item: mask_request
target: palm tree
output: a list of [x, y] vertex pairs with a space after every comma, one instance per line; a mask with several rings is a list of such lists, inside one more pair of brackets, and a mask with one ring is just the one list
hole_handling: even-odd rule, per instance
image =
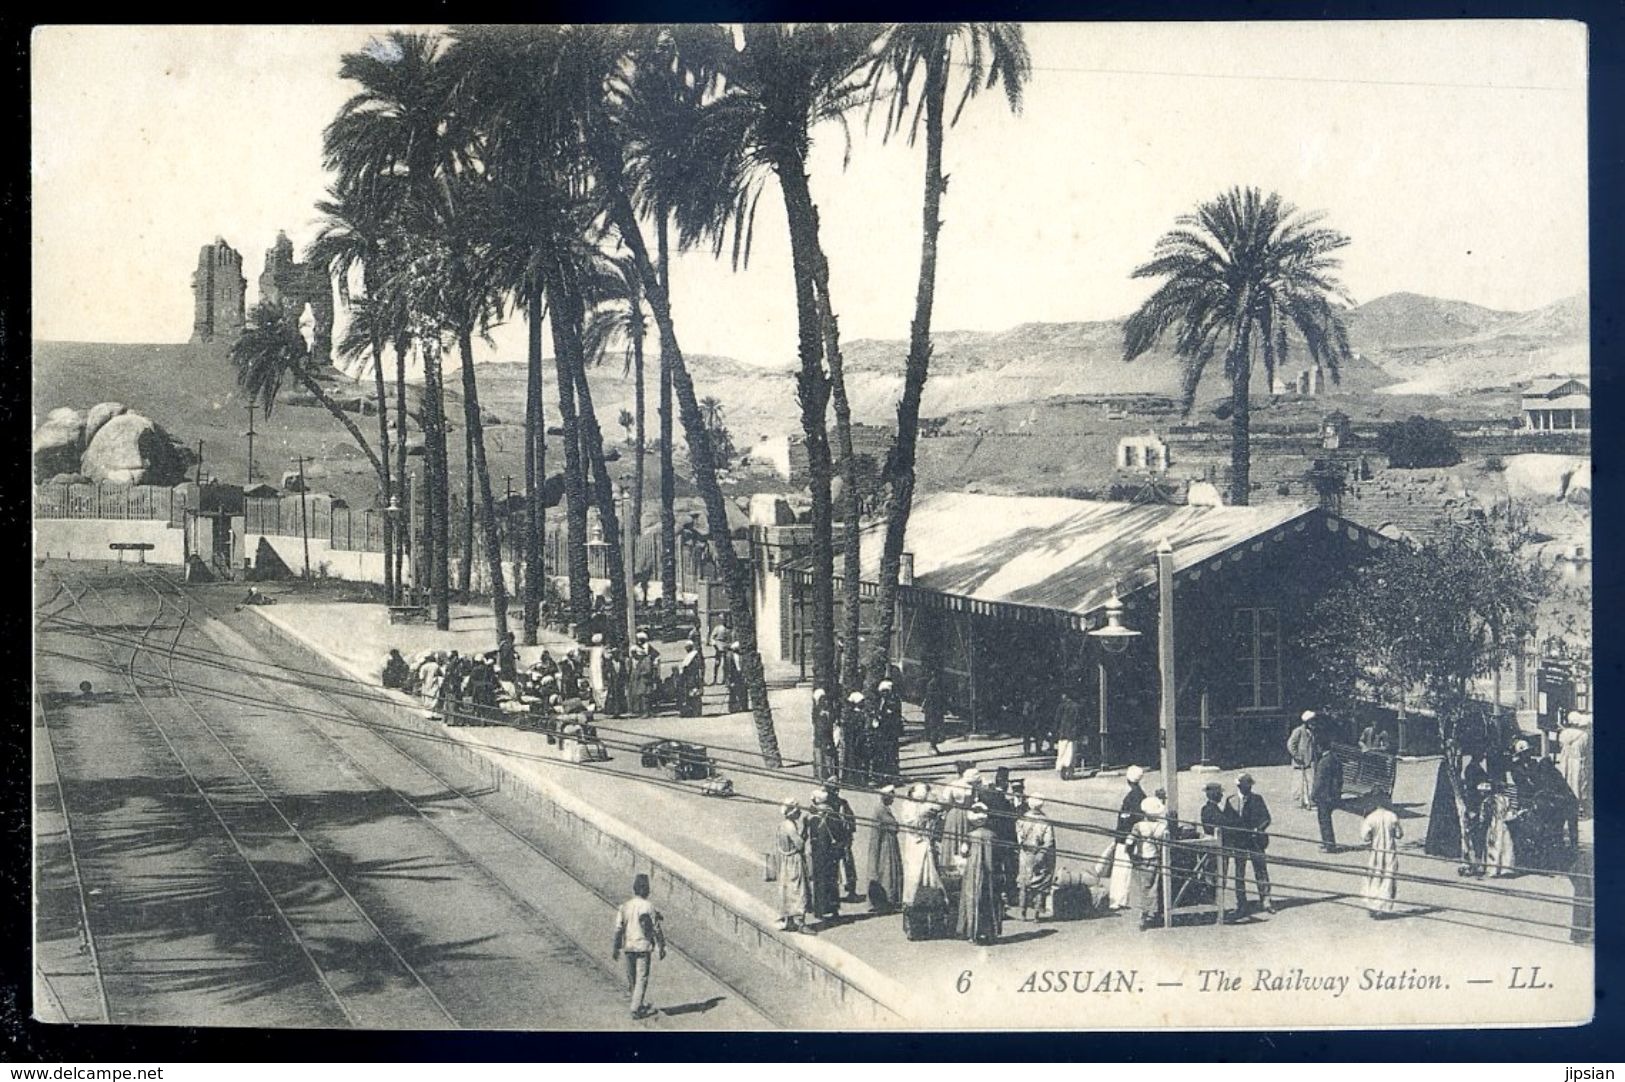
[[642, 534], [646, 441], [645, 348], [646, 326], [640, 279], [635, 265], [629, 256], [619, 253], [600, 259], [600, 272], [595, 283], [598, 298], [588, 315], [583, 332], [586, 355], [590, 363], [601, 364], [614, 340], [624, 340], [623, 373], [634, 377], [634, 410], [621, 410], [619, 423], [629, 430], [633, 447], [633, 477], [630, 515], [635, 537]]
[[748, 24], [743, 29], [743, 49], [701, 47], [702, 62], [721, 72], [713, 94], [697, 106], [695, 120], [685, 128], [688, 145], [654, 158], [678, 157], [687, 168], [665, 170], [652, 178], [663, 186], [656, 199], [672, 211], [681, 235], [709, 236], [719, 256], [731, 235], [735, 265], [749, 261], [755, 208], [768, 175], [777, 178], [783, 196], [790, 239], [798, 321], [798, 398], [812, 494], [813, 662], [814, 682], [826, 686], [835, 679], [833, 464], [825, 421], [832, 394], [837, 394], [837, 434], [844, 449], [850, 441], [841, 359], [817, 212], [808, 184], [807, 159], [813, 129], [824, 122], [843, 123], [864, 92], [855, 75], [874, 53], [877, 28], [839, 24]]
[[[625, 69], [618, 92], [617, 110], [630, 177], [634, 207], [641, 216], [653, 222], [655, 237], [654, 273], [669, 298], [672, 211], [664, 201], [667, 193], [696, 182], [693, 165], [721, 159], [694, 144], [707, 133], [697, 122], [710, 80], [689, 61], [708, 50], [725, 46], [715, 28], [676, 28], [637, 43], [636, 63]], [[659, 568], [662, 598], [668, 603], [676, 598], [675, 421], [673, 377], [668, 357], [660, 355], [658, 404], [660, 479], [659, 495], [660, 511]], [[697, 232], [679, 232], [678, 249], [688, 249], [707, 239]], [[689, 47], [680, 53], [677, 41]]]
[[1350, 353], [1344, 321], [1336, 304], [1352, 303], [1335, 275], [1341, 261], [1333, 254], [1350, 243], [1347, 235], [1319, 225], [1322, 214], [1302, 215], [1278, 194], [1238, 186], [1199, 206], [1194, 214], [1183, 215], [1157, 242], [1152, 259], [1134, 270], [1133, 277], [1166, 279], [1125, 324], [1125, 361], [1141, 356], [1171, 330], [1174, 335], [1174, 352], [1182, 364], [1184, 410], [1189, 413], [1207, 363], [1222, 351], [1231, 391], [1232, 449], [1231, 504], [1244, 506], [1249, 500], [1249, 382], [1254, 355], [1261, 353], [1267, 380], [1272, 382], [1276, 367], [1287, 360], [1292, 337], [1300, 337], [1314, 365], [1328, 370], [1335, 382]]
[[[317, 204], [325, 223], [307, 253], [307, 260], [326, 267], [337, 283], [340, 296], [351, 312], [350, 328], [339, 348], [341, 356], [355, 358], [365, 350], [372, 362], [379, 430], [380, 495], [385, 511], [383, 515], [384, 589], [388, 604], [398, 604], [397, 573], [393, 557], [395, 544], [393, 515], [388, 511], [394, 495], [402, 490], [393, 486], [390, 470], [387, 393], [383, 367], [384, 344], [392, 336], [395, 312], [378, 295], [386, 249], [385, 225], [380, 216], [381, 207], [363, 200], [361, 192], [344, 193], [334, 190], [329, 199]], [[359, 299], [351, 296], [351, 271], [360, 267], [365, 295]]]
[[[327, 163], [338, 172], [340, 187], [372, 187], [394, 194], [394, 212], [407, 236], [424, 242], [417, 253], [418, 270], [430, 272], [436, 280], [413, 275], [415, 314], [424, 318], [432, 335], [448, 334], [455, 340], [461, 366], [468, 457], [477, 491], [469, 493], [470, 514], [477, 496], [498, 639], [507, 634], [506, 592], [472, 351], [473, 336], [483, 334], [495, 311], [492, 261], [480, 242], [480, 218], [488, 203], [487, 183], [475, 163], [479, 140], [453, 97], [461, 69], [445, 59], [436, 36], [395, 32], [342, 59], [340, 75], [361, 85], [327, 129], [325, 143]], [[464, 576], [473, 560], [472, 544], [465, 544]]]
[[258, 400], [266, 418], [271, 416], [282, 387], [290, 378], [312, 396], [343, 426], [377, 472], [384, 472], [381, 461], [352, 418], [328, 393], [314, 374], [315, 365], [310, 349], [301, 332], [298, 314], [277, 301], [257, 303], [250, 313], [244, 331], [231, 348], [231, 359], [236, 368], [238, 384], [250, 398]]
[[[670, 207], [651, 191], [651, 180], [662, 171], [650, 168], [651, 149], [678, 127], [642, 128], [637, 109], [629, 107], [630, 94], [623, 61], [630, 55], [637, 61], [634, 71], [645, 71], [656, 65], [684, 65], [678, 81], [707, 85], [707, 55], [716, 56], [728, 47], [726, 32], [698, 27], [659, 31], [583, 31], [590, 45], [600, 52], [598, 72], [611, 72], [609, 101], [597, 97], [597, 88], [582, 105], [585, 140], [606, 213], [632, 255], [659, 334], [663, 368], [668, 370], [687, 442], [693, 479], [703, 501], [714, 555], [728, 593], [733, 628], [738, 639], [759, 747], [765, 764], [776, 769], [782, 764], [757, 641], [749, 575], [731, 544], [726, 502], [719, 485], [711, 438], [677, 336], [669, 298], [667, 276], [657, 266], [643, 235], [634, 200], [662, 211], [656, 218], [657, 233], [663, 233]], [[687, 59], [679, 59], [672, 47], [678, 38], [691, 47]]]
[[[359, 87], [324, 132], [324, 164], [337, 175], [336, 190], [361, 200], [378, 219], [388, 223], [390, 241], [403, 245], [438, 211], [441, 195], [439, 183], [459, 149], [453, 131], [442, 124], [448, 86], [438, 36], [394, 31], [341, 58], [340, 77]], [[425, 379], [421, 425], [425, 435], [428, 527], [423, 539], [426, 552], [413, 554], [415, 573], [427, 572], [436, 606], [438, 628], [449, 629], [449, 490], [439, 340], [420, 336], [426, 330], [410, 302], [424, 286], [422, 258], [398, 252], [380, 289], [390, 298], [396, 319], [393, 338], [397, 363], [397, 452], [400, 486], [404, 489], [405, 414], [404, 361], [409, 342], [418, 341], [423, 357]]]
[[[897, 432], [881, 473], [885, 492], [885, 531], [878, 573], [875, 622], [868, 668], [873, 681], [884, 678], [889, 670], [902, 556], [913, 499], [920, 410], [932, 350], [931, 331], [942, 202], [948, 183], [942, 167], [945, 128], [956, 123], [970, 97], [1001, 83], [1010, 109], [1019, 113], [1024, 86], [1032, 70], [1021, 28], [1013, 23], [977, 22], [942, 24], [903, 24], [892, 27], [869, 78], [874, 94], [870, 104], [885, 102], [884, 138], [906, 131], [912, 146], [924, 121], [925, 157], [921, 261], [903, 391], [897, 407]], [[951, 118], [946, 107], [952, 69], [956, 65], [963, 70], [963, 88]], [[923, 77], [922, 94], [910, 104], [916, 77]]]

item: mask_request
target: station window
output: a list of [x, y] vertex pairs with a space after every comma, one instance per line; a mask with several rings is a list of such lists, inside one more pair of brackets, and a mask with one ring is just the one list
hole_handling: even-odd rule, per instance
[[1237, 705], [1244, 710], [1268, 710], [1281, 708], [1281, 646], [1278, 611], [1273, 608], [1240, 608], [1236, 610], [1234, 626], [1238, 665]]

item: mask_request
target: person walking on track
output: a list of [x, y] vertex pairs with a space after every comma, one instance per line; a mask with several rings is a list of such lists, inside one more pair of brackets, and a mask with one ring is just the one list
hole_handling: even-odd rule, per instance
[[649, 900], [650, 880], [646, 874], [637, 874], [632, 883], [633, 896], [618, 908], [611, 957], [618, 961], [624, 952], [626, 978], [631, 1001], [631, 1016], [639, 1020], [656, 1012], [646, 1003], [651, 967], [651, 956], [657, 952], [662, 961], [666, 956], [666, 942], [662, 925], [662, 916]]

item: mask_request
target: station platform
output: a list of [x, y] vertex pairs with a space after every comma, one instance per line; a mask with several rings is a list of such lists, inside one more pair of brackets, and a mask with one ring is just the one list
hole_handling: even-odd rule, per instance
[[[608, 763], [569, 763], [548, 750], [544, 735], [504, 726], [453, 727], [426, 720], [416, 699], [380, 689], [378, 675], [389, 649], [484, 652], [495, 642], [490, 611], [458, 606], [449, 633], [423, 625], [391, 626], [384, 607], [285, 598], [277, 605], [254, 609], [270, 632], [296, 642], [379, 695], [397, 696], [403, 724], [449, 737], [490, 765], [493, 778], [534, 792], [539, 813], [556, 817], [585, 849], [655, 874], [656, 899], [674, 920], [698, 920], [750, 950], [775, 956], [785, 976], [831, 1004], [830, 1027], [991, 1029], [1013, 1027], [1120, 1028], [1171, 1026], [1309, 1027], [1348, 1023], [1354, 1007], [1342, 993], [1278, 997], [1272, 1002], [1215, 993], [1213, 973], [1241, 974], [1249, 988], [1261, 973], [1338, 971], [1351, 977], [1346, 994], [1375, 996], [1362, 1024], [1515, 1024], [1504, 989], [1509, 957], [1565, 975], [1570, 988], [1588, 987], [1592, 952], [1553, 927], [1571, 916], [1572, 885], [1566, 876], [1522, 875], [1506, 884], [1554, 901], [1464, 893], [1452, 866], [1420, 856], [1438, 761], [1400, 763], [1394, 798], [1405, 832], [1400, 870], [1438, 881], [1400, 884], [1401, 917], [1370, 921], [1359, 897], [1364, 862], [1355, 814], [1335, 814], [1341, 853], [1320, 853], [1313, 811], [1298, 808], [1288, 766], [1250, 768], [1274, 815], [1271, 860], [1312, 861], [1320, 867], [1272, 865], [1277, 913], [1222, 926], [1199, 914], [1143, 933], [1129, 912], [1062, 921], [1006, 921], [1002, 939], [988, 947], [955, 940], [909, 942], [899, 915], [872, 916], [864, 902], [842, 904], [842, 916], [809, 937], [777, 931], [777, 887], [762, 872], [784, 799], [808, 800], [814, 789], [809, 689], [777, 678], [770, 694], [783, 769], [762, 768], [750, 714], [727, 714], [724, 689], [709, 686], [702, 718], [597, 719], [611, 751]], [[1046, 811], [1057, 825], [1059, 878], [1105, 889], [1093, 876], [1126, 783], [1117, 773], [1063, 782], [1050, 764], [1022, 755], [1019, 739], [955, 736], [930, 755], [911, 717], [901, 763], [905, 776], [944, 782], [968, 761], [988, 776], [1001, 765], [1048, 801]], [[706, 746], [738, 795], [722, 799], [703, 795], [700, 782], [673, 782], [640, 765], [634, 746], [665, 737]], [[1365, 974], [1440, 973], [1457, 994], [1356, 988]], [[1186, 816], [1194, 819], [1204, 783], [1217, 778], [1232, 792], [1235, 775], [1191, 772], [1178, 781]], [[867, 879], [868, 828], [860, 826], [855, 847], [860, 882]], [[557, 655], [570, 641], [554, 636], [520, 652], [522, 665], [546, 647]], [[846, 790], [860, 821], [874, 813], [876, 796]], [[1589, 996], [1579, 996], [1571, 1009], [1577, 1022], [1589, 1015]], [[1148, 763], [1142, 787], [1150, 794], [1162, 783]]]

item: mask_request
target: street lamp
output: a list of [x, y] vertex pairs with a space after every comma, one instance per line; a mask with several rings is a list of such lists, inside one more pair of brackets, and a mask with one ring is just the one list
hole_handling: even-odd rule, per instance
[[308, 582], [310, 577], [309, 531], [308, 526], [307, 491], [305, 472], [305, 463], [310, 460], [305, 456], [301, 455], [293, 457], [289, 460], [297, 465], [299, 482], [301, 534], [303, 545], [303, 556], [304, 562], [303, 579]]
[[[388, 504], [383, 510], [384, 517], [392, 523], [391, 534], [397, 547], [402, 543], [399, 532], [402, 528], [402, 517], [405, 510], [401, 505], [398, 493], [392, 492]], [[399, 575], [400, 567], [397, 562], [395, 566], [396, 574], [393, 579], [396, 596], [389, 599], [389, 604], [393, 605], [405, 603], [406, 592]], [[386, 551], [382, 554], [386, 564], [394, 559], [394, 553]]]
[[631, 522], [632, 494], [624, 475], [618, 490], [623, 509], [621, 519], [623, 533], [622, 546], [624, 587], [626, 599], [626, 642], [629, 649], [636, 641], [636, 598], [634, 590], [635, 580], [635, 549], [638, 524]]
[[[1123, 626], [1124, 606], [1115, 583], [1113, 592], [1104, 609], [1106, 624], [1086, 633], [1100, 645], [1104, 654], [1121, 655], [1141, 633]], [[1098, 703], [1100, 744], [1099, 753], [1100, 766], [1103, 770], [1108, 762], [1109, 719], [1108, 708], [1108, 671], [1104, 656], [1099, 663], [1099, 699]]]

